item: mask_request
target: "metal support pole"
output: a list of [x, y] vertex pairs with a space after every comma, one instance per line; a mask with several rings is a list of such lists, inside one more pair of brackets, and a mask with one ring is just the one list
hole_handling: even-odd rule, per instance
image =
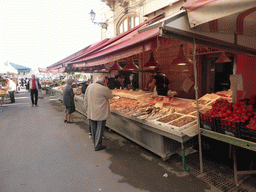
[[202, 152], [201, 140], [200, 125], [199, 111], [198, 96], [198, 89], [197, 74], [196, 57], [196, 45], [195, 38], [193, 38], [193, 62], [194, 68], [195, 84], [194, 88], [195, 90], [196, 103], [197, 109], [198, 126], [198, 131], [199, 147], [199, 151], [200, 167], [200, 172], [203, 173], [203, 169]]
[[238, 187], [238, 181], [237, 166], [236, 152], [236, 148], [237, 147], [233, 146], [233, 156], [234, 170], [234, 177], [235, 183]]
[[182, 158], [184, 170], [186, 171], [190, 170], [186, 167], [185, 156], [185, 150], [183, 142], [181, 142], [182, 154]]

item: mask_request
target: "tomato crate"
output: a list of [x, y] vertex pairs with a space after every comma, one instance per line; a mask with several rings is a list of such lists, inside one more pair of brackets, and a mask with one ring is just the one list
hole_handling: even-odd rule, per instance
[[240, 130], [241, 138], [247, 140], [251, 141], [256, 142], [256, 130], [254, 129], [248, 128], [244, 126], [240, 126]]
[[213, 131], [218, 132], [217, 130], [216, 121], [216, 117], [212, 117], [201, 113], [199, 113], [200, 121], [200, 127], [205, 129]]
[[234, 122], [218, 118], [216, 119], [217, 123], [218, 131], [223, 134], [225, 134], [231, 136], [240, 138], [241, 137], [240, 132], [240, 127], [241, 123], [239, 122]]

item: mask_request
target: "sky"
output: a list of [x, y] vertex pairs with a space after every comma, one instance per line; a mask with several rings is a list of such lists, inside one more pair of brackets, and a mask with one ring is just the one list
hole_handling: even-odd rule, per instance
[[0, 30], [1, 37], [0, 42], [0, 63], [8, 61], [13, 63], [22, 65], [36, 69], [40, 66], [44, 68], [55, 63], [64, 58], [86, 47], [91, 44], [101, 40], [101, 27], [93, 24], [90, 19], [89, 12], [93, 9], [96, 14], [96, 18], [95, 21], [102, 21], [103, 17], [102, 10], [106, 8], [106, 4], [98, 0], [0, 0]]

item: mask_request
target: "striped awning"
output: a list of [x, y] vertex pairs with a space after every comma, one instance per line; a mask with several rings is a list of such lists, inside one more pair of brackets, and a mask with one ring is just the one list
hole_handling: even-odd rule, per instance
[[230, 33], [234, 34], [235, 33], [239, 35], [243, 35], [256, 36], [256, 0], [189, 0], [184, 7], [187, 11], [190, 27], [196, 30], [209, 32], [220, 33]]

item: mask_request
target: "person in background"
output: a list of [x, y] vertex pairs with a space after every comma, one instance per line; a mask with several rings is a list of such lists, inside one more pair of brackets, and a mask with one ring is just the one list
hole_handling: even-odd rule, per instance
[[93, 83], [88, 86], [85, 93], [84, 101], [84, 105], [90, 125], [91, 125], [92, 137], [94, 144], [94, 150], [96, 151], [101, 150], [106, 148], [106, 146], [102, 145], [102, 139], [105, 128], [106, 121], [110, 116], [110, 108], [109, 99], [113, 98], [113, 95], [110, 89], [106, 86], [105, 87], [106, 81], [105, 75], [101, 74], [97, 75], [97, 79], [96, 83]]
[[25, 79], [21, 78], [21, 87], [25, 86], [24, 85], [24, 80]]
[[150, 90], [152, 92], [156, 86], [156, 90], [158, 94], [158, 95], [167, 96], [168, 94], [169, 89], [170, 91], [170, 83], [167, 77], [164, 77], [166, 76], [160, 73], [162, 72], [158, 71], [156, 75], [155, 75], [150, 87], [151, 87]]
[[26, 77], [24, 81], [25, 83], [25, 87], [27, 85], [28, 81], [28, 79]]
[[32, 103], [32, 108], [35, 104], [36, 108], [38, 105], [37, 106], [38, 98], [38, 92], [41, 88], [41, 86], [38, 79], [36, 79], [34, 74], [30, 77], [33, 77], [28, 81], [26, 89], [30, 92], [31, 99]]
[[15, 100], [14, 93], [16, 90], [16, 85], [12, 80], [7, 78], [6, 81], [6, 86], [5, 87], [9, 94], [9, 96], [11, 100], [10, 104], [11, 103], [15, 103]]
[[150, 73], [149, 75], [149, 79], [148, 84], [147, 82], [145, 89], [144, 87], [144, 91], [150, 91], [152, 82], [154, 78], [154, 74]]
[[136, 90], [135, 89], [139, 88], [138, 81], [135, 75], [136, 74], [131, 73], [133, 74], [130, 74], [129, 78], [126, 79], [124, 85], [125, 83], [125, 88], [130, 89]]
[[78, 83], [79, 79], [79, 75], [76, 75], [75, 79], [74, 80], [76, 85]]
[[74, 123], [71, 119], [71, 115], [74, 111], [75, 113], [75, 106], [74, 97], [75, 95], [73, 91], [72, 85], [74, 81], [73, 79], [68, 79], [67, 81], [67, 85], [64, 87], [63, 92], [63, 104], [66, 106], [65, 117], [64, 123]]
[[111, 77], [109, 78], [108, 79], [108, 84], [107, 85], [109, 89], [115, 89], [116, 87], [116, 78]]
[[114, 81], [115, 87], [116, 88], [118, 89], [123, 88], [120, 81], [118, 80], [120, 80], [120, 76], [118, 75], [116, 75], [115, 78], [115, 83]]

